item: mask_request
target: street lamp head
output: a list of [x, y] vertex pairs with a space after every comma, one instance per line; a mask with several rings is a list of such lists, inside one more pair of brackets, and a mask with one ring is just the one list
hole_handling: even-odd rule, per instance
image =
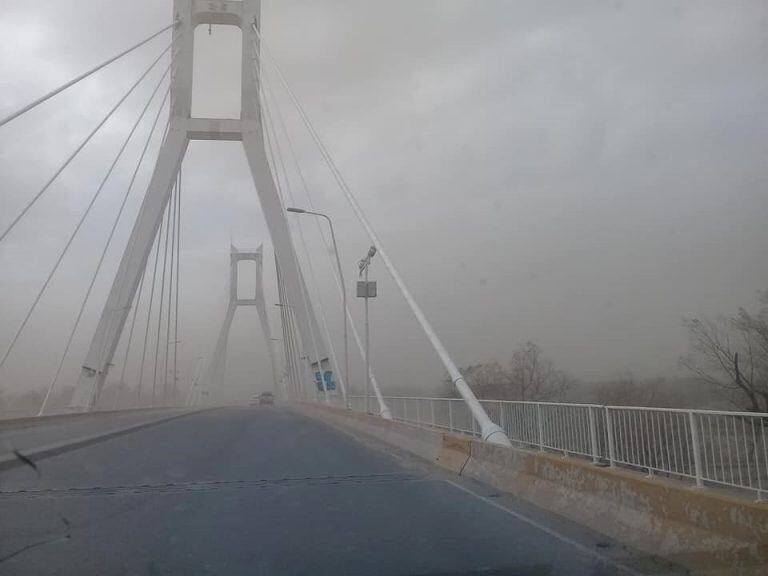
[[307, 211], [306, 210], [298, 208], [293, 207], [289, 207], [285, 209], [289, 212], [296, 213], [304, 213]]

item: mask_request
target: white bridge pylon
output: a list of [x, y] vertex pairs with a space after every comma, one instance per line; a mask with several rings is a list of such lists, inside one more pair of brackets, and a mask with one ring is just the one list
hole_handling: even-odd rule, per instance
[[[204, 390], [210, 392], [224, 382], [228, 340], [234, 315], [238, 307], [245, 306], [252, 306], [256, 307], [266, 342], [271, 367], [273, 392], [279, 394], [277, 368], [274, 344], [267, 315], [263, 287], [263, 250], [261, 245], [255, 252], [241, 251], [231, 245], [230, 258], [230, 282], [229, 301], [213, 354], [207, 368], [202, 386]], [[238, 292], [239, 272], [239, 261], [252, 261], [256, 264], [255, 277], [255, 290], [252, 298], [241, 298]]]
[[[170, 90], [171, 102], [169, 129], [161, 147], [151, 179], [83, 365], [71, 404], [72, 408], [90, 410], [98, 400], [169, 198], [190, 140], [242, 141], [243, 146], [269, 231], [276, 257], [284, 277], [287, 296], [294, 312], [301, 346], [304, 350], [315, 349], [318, 358], [326, 358], [323, 342], [298, 264], [286, 217], [267, 159], [259, 98], [259, 76], [252, 73], [253, 62], [259, 55], [260, 0], [174, 0], [174, 25], [172, 53], [175, 57], [176, 72], [172, 77]], [[241, 112], [239, 119], [192, 118], [191, 114], [194, 34], [195, 27], [207, 24], [239, 26], [242, 32]]]

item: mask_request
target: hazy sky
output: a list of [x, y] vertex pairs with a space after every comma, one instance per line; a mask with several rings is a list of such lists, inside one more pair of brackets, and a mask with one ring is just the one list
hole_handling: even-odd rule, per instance
[[[757, 291], [768, 288], [768, 192], [768, 4], [762, 1], [382, 1], [263, 0], [262, 28], [266, 40], [408, 284], [459, 364], [508, 357], [514, 345], [534, 339], [559, 367], [584, 380], [604, 379], [629, 369], [641, 376], [674, 375], [688, 346], [682, 316], [725, 313], [754, 304]], [[273, 260], [268, 234], [239, 143], [192, 143], [185, 161], [181, 278], [181, 382], [188, 382], [197, 356], [209, 354], [225, 309], [229, 242], [249, 248], [265, 243], [268, 301], [275, 302]], [[4, 0], [0, 31], [0, 117], [171, 21], [171, 2], [149, 0], [89, 2], [85, 0]], [[0, 247], [0, 347], [4, 350], [163, 69], [156, 70]], [[167, 42], [168, 34], [0, 131], [0, 226], [5, 227]], [[48, 385], [150, 124], [144, 121], [0, 376], [0, 387], [17, 390]], [[384, 388], [423, 392], [442, 378], [440, 366], [378, 260], [371, 270], [380, 283], [378, 299], [372, 303], [373, 364]], [[317, 207], [334, 217], [349, 286], [368, 243], [270, 70], [269, 75]], [[195, 114], [230, 117], [239, 112], [239, 31], [202, 27], [196, 33]], [[141, 171], [66, 365], [62, 384], [75, 379], [151, 170], [149, 161]], [[237, 317], [230, 348], [229, 391], [269, 385], [263, 341], [252, 308]], [[304, 219], [305, 232], [337, 352], [341, 352], [340, 311], [314, 221]], [[290, 167], [296, 205], [308, 204]], [[140, 350], [131, 350], [127, 380], [134, 378]], [[358, 387], [362, 375], [358, 358], [353, 365]], [[362, 302], [351, 300], [359, 319]], [[125, 341], [115, 355], [121, 364]]]

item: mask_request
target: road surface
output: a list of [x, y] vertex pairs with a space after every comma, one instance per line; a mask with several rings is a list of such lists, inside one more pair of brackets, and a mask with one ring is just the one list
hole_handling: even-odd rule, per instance
[[185, 416], [38, 462], [40, 477], [29, 466], [0, 472], [0, 574], [199, 575], [375, 574], [380, 575], [598, 575], [661, 572], [655, 565], [624, 550], [615, 543], [505, 497], [484, 486], [459, 479], [415, 459], [286, 410], [269, 407], [216, 409]]

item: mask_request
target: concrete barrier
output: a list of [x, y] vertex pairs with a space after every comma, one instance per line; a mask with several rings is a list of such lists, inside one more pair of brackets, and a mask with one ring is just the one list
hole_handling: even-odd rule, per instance
[[696, 489], [682, 482], [653, 477], [627, 470], [598, 467], [588, 462], [567, 458], [554, 454], [492, 445], [473, 438], [455, 435], [340, 409], [313, 405], [304, 405], [297, 409], [305, 414], [396, 446], [455, 473], [476, 479], [618, 540], [646, 554], [661, 557], [703, 574], [737, 574], [747, 576], [768, 573], [768, 504], [748, 501], [714, 489]]

